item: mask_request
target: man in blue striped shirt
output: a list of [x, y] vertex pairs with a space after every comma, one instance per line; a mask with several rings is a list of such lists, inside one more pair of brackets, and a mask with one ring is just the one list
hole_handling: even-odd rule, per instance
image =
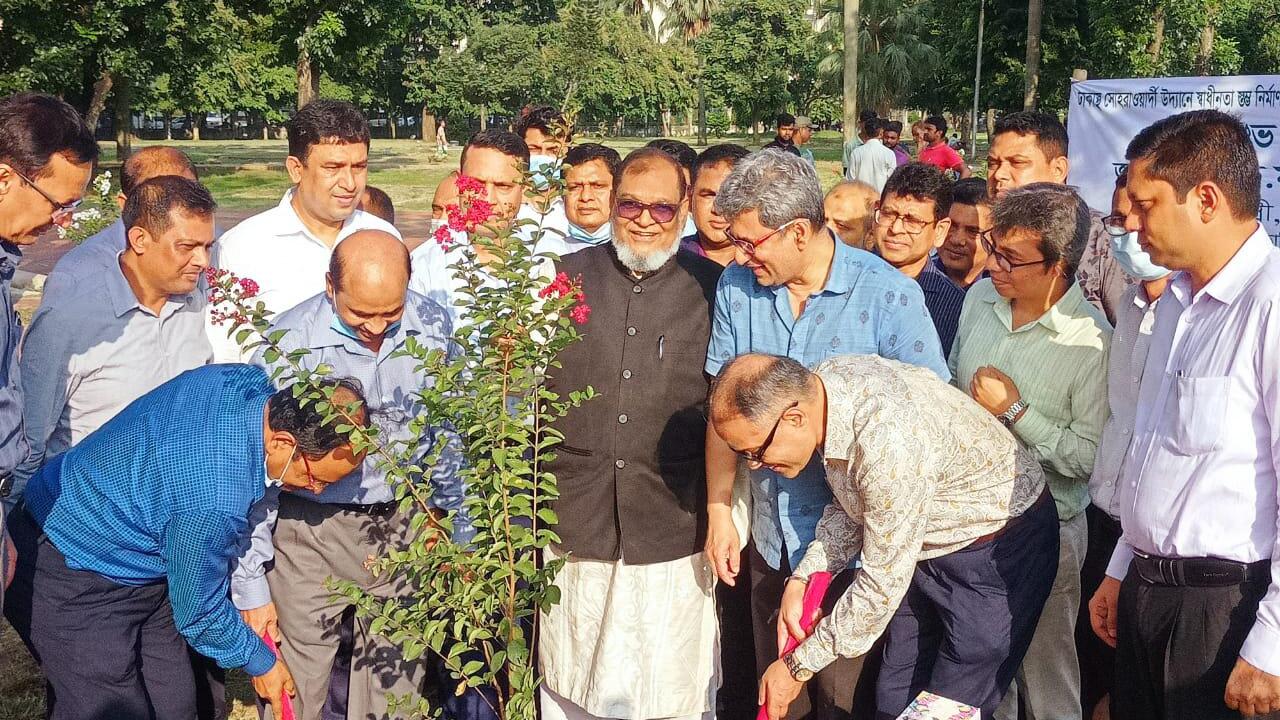
[[[363, 460], [311, 402], [304, 407], [291, 389], [276, 391], [263, 369], [244, 365], [210, 365], [185, 372], [134, 402], [66, 453], [50, 459], [28, 484], [12, 526], [20, 560], [6, 614], [40, 664], [47, 682], [50, 720], [192, 718], [196, 711], [194, 682], [185, 642], [226, 668], [244, 668], [259, 694], [277, 706], [283, 692], [293, 692], [293, 681], [287, 668], [240, 618], [228, 596], [231, 564], [246, 533], [250, 508], [273, 485], [317, 492], [351, 472]], [[348, 382], [332, 385], [334, 405], [364, 404], [360, 389]]]
[[965, 295], [931, 260], [930, 254], [945, 244], [951, 224], [949, 213], [952, 202], [952, 182], [933, 166], [922, 163], [910, 163], [895, 170], [886, 182], [874, 218], [873, 232], [877, 253], [904, 274], [918, 282], [924, 295], [924, 301], [941, 343], [943, 352], [949, 355], [956, 335]]

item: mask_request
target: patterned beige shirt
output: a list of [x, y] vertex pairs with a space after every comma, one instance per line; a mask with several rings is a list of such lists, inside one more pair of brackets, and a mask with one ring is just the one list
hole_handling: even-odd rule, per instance
[[825, 384], [827, 399], [827, 434], [823, 453], [834, 502], [827, 507], [796, 574], [804, 578], [816, 571], [838, 571], [860, 552], [862, 566], [851, 586], [795, 653], [802, 666], [817, 672], [840, 656], [855, 657], [864, 654], [885, 629], [910, 585], [917, 562], [949, 554], [996, 530], [1031, 506], [1044, 490], [1045, 481], [1039, 462], [991, 414], [928, 370], [873, 356], [840, 356], [825, 361], [814, 370]]

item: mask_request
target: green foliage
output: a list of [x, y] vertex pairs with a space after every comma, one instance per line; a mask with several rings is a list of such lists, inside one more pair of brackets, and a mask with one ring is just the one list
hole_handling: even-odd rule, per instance
[[[884, 115], [892, 108], [900, 106], [914, 88], [930, 80], [940, 60], [940, 54], [928, 36], [928, 14], [933, 8], [924, 0], [861, 0], [859, 6], [860, 30], [858, 44], [858, 107], [874, 109]], [[844, 60], [843, 1], [839, 0], [826, 0], [822, 7], [825, 14], [825, 27], [820, 42], [830, 50], [818, 64], [818, 75], [826, 91], [837, 96], [841, 95]]]

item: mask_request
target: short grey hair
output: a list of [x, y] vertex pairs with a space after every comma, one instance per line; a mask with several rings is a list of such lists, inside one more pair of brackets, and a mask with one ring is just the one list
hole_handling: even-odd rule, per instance
[[1047, 268], [1060, 260], [1066, 262], [1068, 278], [1074, 278], [1090, 235], [1093, 220], [1087, 204], [1073, 188], [1064, 185], [1040, 182], [1011, 190], [995, 202], [993, 214], [993, 229], [1003, 234], [1016, 229], [1024, 230], [1037, 234], [1040, 239], [1039, 246]]
[[[778, 414], [779, 408], [807, 397], [811, 391], [810, 381], [813, 374], [803, 365], [790, 357], [759, 354], [744, 354], [735, 358], [725, 365], [713, 380], [708, 392], [708, 412], [711, 418], [741, 417], [754, 424]], [[757, 361], [763, 356], [768, 361], [760, 367], [746, 368], [747, 360]]]
[[738, 162], [720, 187], [714, 205], [715, 212], [730, 220], [750, 210], [758, 211], [761, 224], [774, 229], [797, 218], [809, 219], [816, 227], [825, 221], [822, 189], [817, 173], [813, 166], [801, 157], [778, 149], [766, 149], [749, 155]]

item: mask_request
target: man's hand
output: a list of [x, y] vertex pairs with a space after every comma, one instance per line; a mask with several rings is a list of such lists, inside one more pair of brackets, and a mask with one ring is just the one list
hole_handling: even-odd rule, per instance
[[784, 661], [780, 659], [775, 661], [768, 667], [761, 680], [758, 699], [758, 705], [765, 706], [769, 720], [782, 720], [786, 715], [789, 707], [803, 688], [804, 684], [796, 680], [791, 674]]
[[969, 390], [970, 394], [984, 409], [997, 416], [1003, 413], [1011, 406], [1020, 399], [1020, 393], [1013, 381], [1001, 371], [991, 366], [983, 366], [976, 370], [971, 380]]
[[296, 688], [291, 674], [283, 660], [278, 658], [276, 662], [268, 672], [260, 676], [252, 677], [252, 684], [257, 694], [271, 705], [274, 718], [283, 718], [282, 695], [286, 693], [291, 697], [296, 695]]
[[4, 571], [3, 585], [6, 589], [10, 585], [16, 573], [17, 557], [17, 551], [15, 546], [7, 531], [8, 530], [0, 531], [3, 535], [4, 553], [6, 560]]
[[731, 511], [728, 507], [715, 505], [708, 508], [708, 531], [704, 549], [708, 561], [714, 569], [718, 578], [729, 586], [734, 586], [740, 570], [741, 549], [738, 532], [732, 517]]
[[808, 635], [802, 626], [803, 601], [807, 586], [804, 582], [790, 578], [784, 587], [777, 624], [777, 646], [780, 652], [785, 648], [788, 636], [793, 637], [799, 642], [805, 640]]
[[241, 616], [243, 620], [253, 631], [257, 636], [261, 637], [265, 631], [269, 631], [271, 638], [278, 644], [282, 641], [278, 626], [278, 618], [276, 609], [273, 602], [268, 602], [267, 604], [257, 608], [241, 611]]
[[1225, 702], [1228, 707], [1239, 712], [1246, 717], [1262, 716], [1274, 712], [1280, 711], [1280, 676], [1268, 674], [1252, 665], [1242, 658], [1238, 658], [1237, 662], [1227, 682], [1225, 694]]
[[1117, 646], [1117, 628], [1118, 598], [1122, 582], [1114, 578], [1108, 576], [1103, 579], [1101, 584], [1089, 602], [1088, 606], [1091, 624], [1095, 634], [1113, 649]]

